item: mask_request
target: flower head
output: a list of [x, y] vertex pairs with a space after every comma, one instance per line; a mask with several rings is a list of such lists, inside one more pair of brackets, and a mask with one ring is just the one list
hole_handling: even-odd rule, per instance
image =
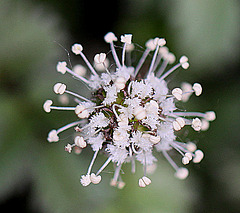
[[[154, 155], [155, 152], [160, 152], [175, 170], [175, 178], [184, 179], [189, 175], [188, 169], [177, 165], [171, 157], [169, 153], [174, 150], [182, 156], [182, 164], [185, 165], [193, 161], [193, 163], [198, 163], [202, 160], [204, 155], [201, 150], [197, 150], [197, 146], [192, 142], [187, 143], [178, 141], [176, 133], [185, 128], [191, 128], [196, 131], [205, 130], [209, 127], [209, 122], [216, 118], [215, 112], [211, 111], [205, 113], [195, 112], [186, 112], [180, 109], [176, 106], [176, 102], [181, 101], [187, 101], [194, 92], [197, 97], [202, 94], [202, 86], [198, 83], [191, 84], [187, 83], [182, 84], [180, 88], [169, 89], [166, 79], [177, 69], [181, 67], [186, 70], [189, 66], [188, 57], [182, 56], [177, 64], [168, 69], [169, 65], [175, 62], [176, 57], [164, 46], [167, 40], [157, 37], [146, 42], [146, 49], [143, 53], [136, 67], [128, 66], [125, 65], [125, 56], [132, 51], [134, 47], [131, 34], [126, 34], [121, 36], [120, 40], [123, 44], [122, 55], [121, 61], [116, 51], [113, 42], [117, 41], [117, 37], [111, 32], [104, 36], [104, 40], [110, 45], [113, 61], [113, 65], [109, 68], [109, 55], [102, 53], [96, 54], [94, 58], [94, 67], [84, 54], [82, 45], [78, 44], [73, 44], [72, 49], [73, 53], [81, 56], [87, 67], [90, 72], [90, 77], [86, 79], [82, 73], [87, 71], [82, 65], [78, 65], [81, 72], [73, 71], [68, 67], [66, 62], [59, 62], [56, 69], [63, 74], [68, 73], [72, 75], [76, 79], [88, 86], [92, 91], [92, 96], [88, 98], [67, 89], [66, 85], [62, 83], [55, 84], [53, 89], [56, 94], [67, 94], [74, 97], [76, 102], [75, 106], [67, 107], [62, 107], [54, 106], [52, 101], [48, 100], [44, 103], [43, 107], [46, 112], [50, 112], [52, 109], [61, 110], [71, 110], [75, 112], [77, 120], [62, 127], [56, 130], [51, 130], [48, 135], [48, 142], [58, 142], [60, 133], [70, 128], [74, 128], [77, 133], [73, 144], [67, 144], [64, 149], [71, 154], [72, 148], [77, 154], [87, 146], [91, 146], [94, 153], [86, 175], [82, 175], [80, 181], [83, 186], [87, 186], [91, 183], [96, 184], [100, 183], [102, 178], [100, 174], [108, 165], [111, 161], [114, 165], [115, 172], [109, 184], [122, 189], [125, 185], [120, 176], [120, 171], [123, 163], [132, 163], [132, 172], [135, 173], [135, 161], [140, 162], [143, 166], [143, 175], [138, 181], [139, 187], [145, 187], [151, 184], [151, 179], [146, 176], [149, 168], [156, 168], [156, 163], [157, 159]], [[107, 158], [105, 162], [96, 173], [92, 173], [94, 163], [100, 151], [106, 154]], [[153, 57], [148, 69], [146, 71], [142, 68], [145, 61], [151, 51], [153, 51]], [[99, 73], [96, 69], [96, 65], [101, 65], [101, 69], [106, 71]], [[131, 49], [127, 48], [131, 45]]]

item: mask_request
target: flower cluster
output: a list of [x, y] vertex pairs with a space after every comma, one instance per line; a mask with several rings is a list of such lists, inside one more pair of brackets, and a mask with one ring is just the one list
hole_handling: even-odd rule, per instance
[[[79, 119], [56, 130], [51, 130], [48, 135], [48, 142], [58, 142], [60, 133], [70, 128], [75, 128], [76, 136], [73, 143], [65, 145], [65, 150], [70, 153], [74, 150], [77, 154], [86, 147], [90, 145], [94, 153], [86, 174], [81, 176], [80, 182], [84, 187], [91, 183], [98, 184], [101, 180], [100, 174], [107, 166], [111, 161], [114, 165], [114, 174], [110, 184], [119, 188], [123, 188], [125, 184], [121, 178], [121, 168], [124, 163], [130, 163], [132, 167], [131, 171], [135, 173], [135, 162], [138, 161], [143, 165], [143, 176], [139, 179], [138, 183], [140, 187], [145, 187], [151, 183], [151, 179], [147, 175], [155, 169], [157, 160], [153, 153], [160, 152], [175, 170], [175, 176], [180, 179], [185, 179], [188, 175], [188, 169], [182, 166], [178, 166], [170, 156], [169, 152], [174, 149], [182, 156], [182, 164], [185, 165], [191, 161], [198, 164], [202, 159], [204, 155], [193, 142], [179, 142], [176, 133], [186, 126], [190, 126], [194, 131], [207, 130], [209, 126], [209, 122], [215, 120], [215, 113], [211, 111], [205, 113], [195, 112], [186, 112], [180, 109], [176, 106], [176, 102], [181, 101], [186, 102], [192, 94], [199, 96], [202, 92], [202, 86], [198, 83], [190, 84], [185, 82], [180, 87], [169, 90], [166, 79], [169, 75], [179, 68], [187, 69], [189, 67], [188, 58], [185, 56], [180, 57], [179, 62], [167, 70], [168, 66], [174, 63], [176, 59], [173, 53], [169, 52], [164, 38], [158, 38], [151, 39], [146, 42], [146, 48], [141, 57], [136, 67], [126, 65], [125, 60], [134, 48], [131, 34], [126, 34], [121, 36], [121, 42], [123, 43], [121, 59], [120, 61], [115, 48], [114, 42], [118, 40], [116, 36], [110, 32], [104, 38], [106, 42], [110, 44], [111, 51], [114, 62], [111, 67], [106, 53], [95, 54], [93, 66], [88, 60], [84, 54], [82, 45], [76, 43], [72, 47], [72, 52], [77, 55], [80, 55], [86, 64], [90, 72], [89, 78], [84, 77], [86, 70], [82, 65], [77, 65], [71, 70], [65, 61], [57, 63], [57, 71], [63, 74], [68, 73], [91, 89], [93, 96], [89, 99], [67, 89], [66, 85], [62, 83], [55, 84], [53, 89], [56, 94], [73, 96], [76, 103], [75, 107], [62, 107], [54, 106], [52, 101], [48, 100], [44, 103], [43, 107], [46, 112], [50, 112], [52, 109], [63, 110], [73, 110]], [[97, 156], [100, 152], [105, 154], [108, 158], [97, 172], [93, 174], [92, 169]], [[151, 51], [153, 51], [152, 59], [148, 69], [142, 67], [144, 63]]]

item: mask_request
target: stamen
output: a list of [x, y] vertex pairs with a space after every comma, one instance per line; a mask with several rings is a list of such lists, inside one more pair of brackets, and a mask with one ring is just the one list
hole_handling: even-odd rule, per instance
[[92, 101], [86, 98], [71, 91], [65, 90], [65, 93], [67, 93], [78, 98], [87, 102], [91, 102]]
[[83, 122], [81, 121], [77, 121], [73, 122], [62, 127], [57, 130], [57, 134], [59, 134], [59, 133], [64, 131], [68, 129], [81, 123]]
[[164, 60], [159, 69], [156, 73], [156, 77], [158, 77], [159, 78], [164, 71], [168, 64], [168, 60]]
[[179, 168], [176, 164], [168, 154], [167, 152], [163, 150], [162, 152], [164, 156], [175, 170], [177, 171]]
[[112, 49], [112, 54], [118, 68], [122, 67], [121, 66], [120, 62], [117, 55], [113, 42], [111, 42], [110, 45], [111, 51]]
[[148, 75], [150, 75], [153, 69], [154, 63], [155, 63], [159, 48], [159, 46], [158, 44], [154, 53], [153, 58], [151, 62], [150, 67], [148, 73]]
[[166, 78], [168, 76], [178, 68], [181, 66], [181, 63], [179, 63], [174, 66], [163, 75], [160, 77], [160, 80], [162, 80]]
[[91, 170], [93, 166], [95, 160], [97, 156], [99, 150], [95, 151], [95, 152], [92, 159], [88, 169], [87, 174], [88, 176], [91, 172]]
[[66, 66], [66, 71], [72, 75], [73, 76], [80, 80], [89, 85], [90, 83], [90, 81], [83, 77], [77, 74], [68, 68]]
[[119, 176], [122, 165], [121, 163], [120, 165], [116, 167], [114, 175], [112, 180], [117, 181]]
[[117, 119], [117, 120], [121, 120], [116, 111], [115, 107], [120, 105], [114, 104], [113, 103], [112, 109]]
[[152, 49], [147, 48], [144, 52], [141, 58], [138, 63], [138, 65], [137, 65], [134, 73], [134, 77], [136, 77], [139, 71], [142, 66], [148, 55], [151, 50]]
[[109, 157], [98, 171], [96, 174], [97, 175], [99, 175], [107, 166], [111, 161], [111, 158]]
[[49, 107], [52, 109], [59, 110], [71, 110], [69, 111], [73, 110], [74, 111], [76, 107], [62, 107], [54, 106]]

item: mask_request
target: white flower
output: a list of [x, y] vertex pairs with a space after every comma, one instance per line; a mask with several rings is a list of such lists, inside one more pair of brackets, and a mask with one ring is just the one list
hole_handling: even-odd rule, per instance
[[108, 144], [106, 151], [109, 152], [111, 160], [119, 165], [123, 163], [126, 159], [128, 155], [128, 151], [124, 148], [123, 149], [113, 145]]
[[[44, 111], [48, 113], [52, 110], [69, 110], [75, 112], [77, 120], [55, 130], [49, 132], [47, 140], [52, 143], [60, 140], [60, 133], [69, 129], [75, 129], [76, 133], [73, 144], [67, 144], [64, 149], [70, 153], [73, 149], [75, 153], [79, 153], [89, 144], [94, 153], [88, 169], [86, 175], [82, 175], [80, 181], [83, 186], [87, 186], [91, 183], [96, 184], [100, 183], [102, 178], [100, 174], [112, 161], [115, 170], [110, 185], [122, 188], [126, 185], [120, 177], [123, 172], [122, 164], [131, 163], [131, 172], [135, 172], [137, 162], [143, 165], [143, 175], [138, 181], [139, 187], [145, 187], [153, 182], [146, 175], [150, 167], [156, 168], [156, 159], [155, 153], [160, 152], [175, 170], [175, 176], [180, 179], [185, 179], [188, 175], [188, 170], [183, 167], [179, 167], [168, 153], [170, 150], [174, 150], [182, 155], [180, 165], [185, 165], [191, 163], [200, 163], [205, 154], [192, 142], [178, 141], [181, 133], [187, 126], [191, 126], [195, 131], [207, 130], [211, 122], [217, 118], [213, 111], [204, 112], [188, 112], [180, 108], [178, 101], [186, 102], [193, 93], [198, 97], [202, 92], [202, 86], [198, 83], [191, 84], [187, 83], [182, 84], [181, 87], [169, 88], [168, 76], [179, 68], [187, 69], [189, 66], [188, 57], [182, 56], [171, 69], [165, 70], [176, 61], [176, 56], [165, 47], [166, 39], [157, 37], [146, 42], [146, 49], [137, 63], [136, 67], [128, 66], [130, 54], [134, 49], [131, 34], [123, 34], [120, 39], [123, 44], [121, 59], [116, 51], [114, 42], [118, 40], [114, 33], [110, 32], [105, 35], [104, 40], [110, 45], [113, 61], [110, 62], [105, 53], [95, 54], [93, 66], [84, 54], [82, 45], [76, 43], [72, 47], [72, 52], [82, 58], [88, 68], [78, 64], [71, 70], [65, 61], [57, 63], [57, 71], [63, 74], [68, 73], [85, 85], [91, 90], [91, 97], [86, 98], [79, 94], [68, 90], [66, 85], [62, 83], [56, 83], [53, 89], [56, 94], [73, 96], [76, 103], [71, 107], [53, 106], [52, 100], [47, 100], [43, 105]], [[96, 173], [92, 171], [99, 154], [105, 154], [106, 160]], [[144, 73], [142, 67], [151, 51], [152, 60], [149, 65], [144, 66]]]
[[109, 121], [108, 120], [101, 111], [100, 113], [98, 113], [92, 116], [90, 122], [91, 126], [94, 128], [98, 127], [102, 128], [100, 127], [105, 127], [107, 126]]
[[116, 101], [117, 97], [117, 88], [115, 84], [111, 85], [113, 86], [105, 86], [104, 89], [106, 92], [106, 97], [103, 102], [104, 105], [110, 105], [114, 102]]
[[88, 142], [90, 145], [91, 143], [91, 146], [93, 150], [93, 151], [97, 151], [101, 149], [102, 149], [102, 145], [105, 140], [102, 133], [100, 133], [96, 136], [98, 137], [89, 137]]

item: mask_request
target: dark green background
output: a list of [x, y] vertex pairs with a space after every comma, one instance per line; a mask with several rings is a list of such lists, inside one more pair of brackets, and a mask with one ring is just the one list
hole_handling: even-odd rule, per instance
[[[165, 213], [198, 212], [239, 212], [240, 206], [240, 112], [240, 74], [239, 70], [240, 16], [240, 5], [238, 0], [203, 0], [199, 1], [185, 0], [178, 1], [170, 0], [117, 0], [113, 1], [35, 0], [1, 0], [0, 5], [0, 148], [0, 209], [8, 208], [8, 212], [17, 206], [18, 212], [70, 213], [81, 212], [115, 213], [126, 212], [161, 212]], [[109, 186], [109, 181], [112, 176], [112, 169], [110, 165], [103, 174], [101, 184], [84, 188], [79, 183], [80, 175], [85, 173], [92, 155], [91, 149], [87, 149], [78, 156], [64, 152], [64, 145], [72, 141], [71, 131], [63, 134], [63, 140], [57, 144], [49, 144], [46, 140], [48, 131], [72, 121], [76, 118], [71, 112], [53, 112], [47, 115], [42, 109], [42, 105], [45, 100], [51, 98], [57, 103], [57, 96], [52, 93], [52, 86], [57, 82], [63, 82], [76, 91], [86, 92], [78, 82], [70, 77], [59, 74], [55, 71], [57, 61], [68, 60], [67, 53], [59, 44], [69, 51], [73, 43], [78, 42], [83, 45], [85, 53], [91, 61], [96, 53], [109, 51], [103, 40], [103, 35], [112, 30], [118, 37], [125, 33], [133, 33], [133, 42], [143, 46], [147, 39], [157, 36], [166, 38], [167, 45], [177, 58], [184, 54], [188, 56], [190, 61], [190, 70], [176, 72], [171, 79], [171, 87], [179, 86], [181, 81], [200, 82], [203, 87], [203, 94], [197, 98], [193, 96], [188, 103], [182, 105], [183, 109], [198, 111], [215, 110], [217, 118], [208, 131], [199, 134], [190, 130], [184, 137], [195, 141], [205, 153], [205, 159], [198, 165], [188, 165], [191, 174], [187, 180], [181, 181], [174, 178], [172, 169], [160, 154], [157, 171], [151, 177], [153, 183], [145, 189], [140, 189], [137, 185], [138, 178], [141, 174], [141, 166], [136, 175], [131, 175], [128, 165], [123, 166], [123, 177], [127, 185], [122, 191]], [[82, 61], [70, 53], [72, 64]], [[98, 160], [97, 168], [105, 161], [101, 156]]]

